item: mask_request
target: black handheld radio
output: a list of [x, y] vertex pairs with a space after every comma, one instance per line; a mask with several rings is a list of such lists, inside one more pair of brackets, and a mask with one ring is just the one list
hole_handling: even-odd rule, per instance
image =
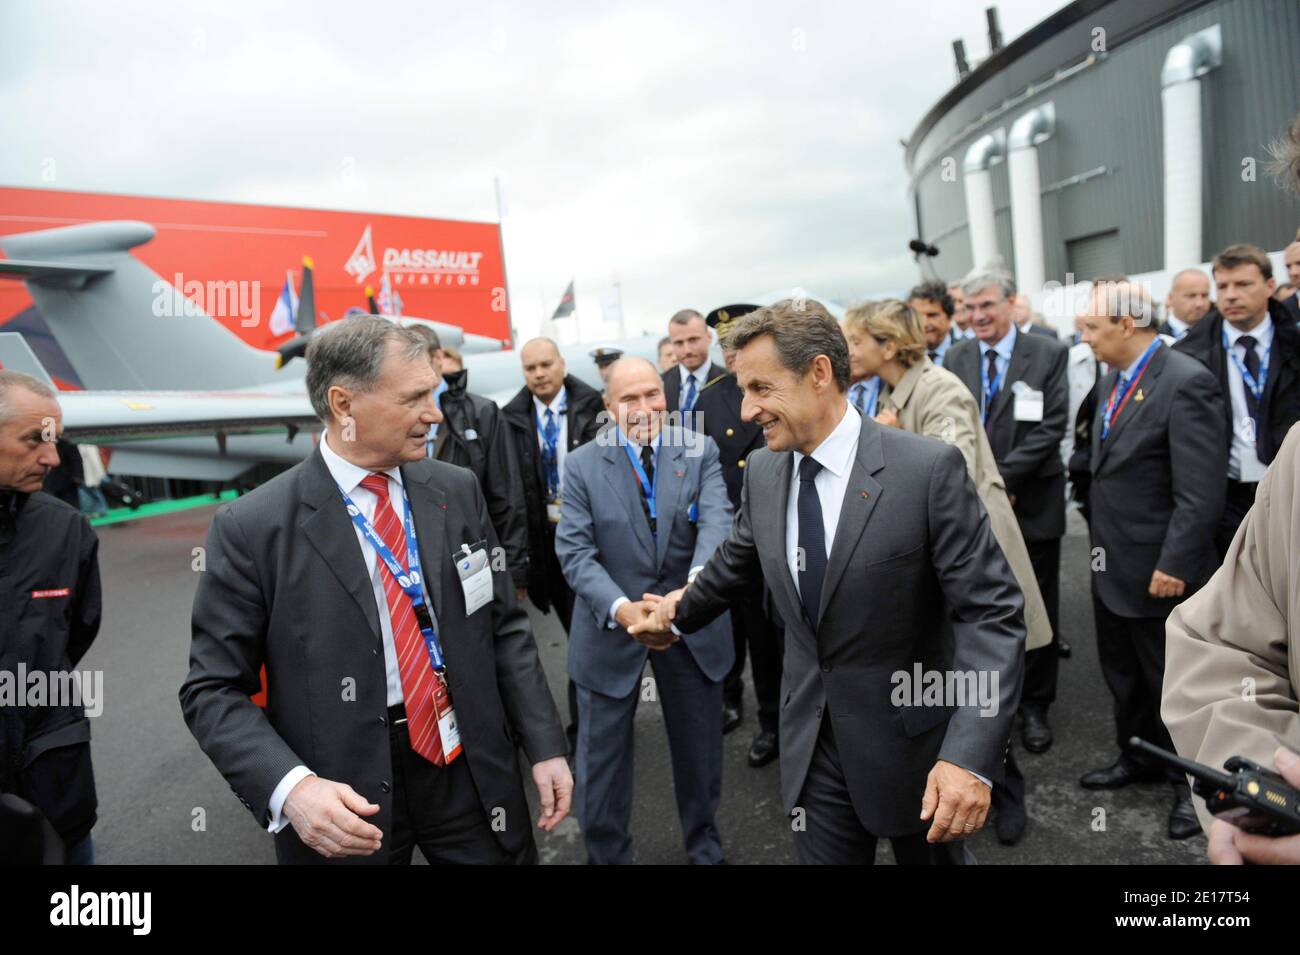
[[1178, 756], [1133, 736], [1129, 747], [1155, 758], [1191, 776], [1195, 793], [1204, 798], [1210, 813], [1227, 821], [1244, 831], [1269, 836], [1284, 836], [1300, 833], [1300, 793], [1278, 775], [1240, 756], [1229, 757], [1222, 771]]

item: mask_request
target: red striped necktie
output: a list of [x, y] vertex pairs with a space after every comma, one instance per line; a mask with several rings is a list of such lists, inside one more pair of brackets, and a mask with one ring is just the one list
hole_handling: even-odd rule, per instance
[[[380, 560], [382, 576], [403, 693], [412, 749], [436, 765], [445, 765], [445, 760], [439, 735], [433, 693], [438, 677], [434, 671], [409, 598]], [[372, 526], [402, 567], [407, 567], [407, 552], [405, 535], [401, 522], [390, 503], [387, 475], [372, 474], [361, 480], [361, 486], [378, 497]]]

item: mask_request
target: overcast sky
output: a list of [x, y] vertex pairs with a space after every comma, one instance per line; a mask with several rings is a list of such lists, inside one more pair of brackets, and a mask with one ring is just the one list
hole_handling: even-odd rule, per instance
[[[575, 277], [585, 337], [600, 335], [600, 293], [618, 281], [629, 331], [660, 330], [679, 307], [709, 308], [774, 289], [798, 286], [842, 301], [908, 287], [917, 276], [906, 246], [913, 229], [900, 143], [955, 79], [950, 42], [960, 35], [973, 59], [987, 54], [983, 3], [961, 0], [816, 4], [761, 0], [744, 3], [276, 3], [6, 3], [0, 7], [0, 184], [265, 203], [494, 221], [493, 176], [500, 176], [506, 199], [506, 256], [517, 329], [527, 336]], [[1008, 41], [1064, 4], [1058, 0], [998, 0], [1003, 33]], [[46, 158], [55, 159], [56, 181], [41, 178]]]

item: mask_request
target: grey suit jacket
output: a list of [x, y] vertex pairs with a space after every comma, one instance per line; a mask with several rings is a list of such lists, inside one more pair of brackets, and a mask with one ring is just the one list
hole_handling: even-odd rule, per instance
[[[1065, 532], [1065, 467], [1059, 450], [1068, 426], [1067, 347], [1052, 335], [1017, 333], [1005, 379], [989, 410], [987, 430], [992, 448], [1026, 543], [1059, 539]], [[961, 341], [946, 352], [943, 366], [963, 380], [979, 404], [982, 396], [984, 371], [978, 340]], [[1014, 385], [1019, 381], [1044, 394], [1043, 417], [1038, 423], [1014, 420]]]
[[1226, 496], [1227, 444], [1219, 386], [1212, 373], [1194, 359], [1163, 345], [1154, 353], [1135, 393], [1113, 422], [1106, 441], [1100, 440], [1104, 411], [1118, 375], [1114, 369], [1100, 381], [1091, 431], [1090, 527], [1093, 547], [1104, 550], [1091, 561], [1093, 590], [1110, 611], [1124, 617], [1165, 617], [1183, 598], [1154, 598], [1147, 593], [1152, 573], [1157, 569], [1185, 581], [1188, 595], [1206, 580], [1217, 564], [1213, 542]]
[[[786, 511], [791, 484], [793, 454], [758, 450], [748, 459], [742, 507], [728, 537], [683, 596], [675, 623], [688, 634], [722, 612], [760, 572], [768, 583], [786, 627], [780, 734], [782, 793], [787, 812], [797, 807], [825, 710], [833, 722], [843, 772], [856, 813], [866, 830], [881, 836], [910, 834], [926, 827], [918, 820], [926, 777], [938, 758], [994, 780], [1001, 780], [1012, 718], [1019, 701], [1024, 657], [1023, 598], [970, 480], [960, 451], [942, 442], [886, 427], [864, 419], [856, 457], [828, 563], [816, 633], [806, 621], [787, 562]], [[919, 665], [922, 671], [984, 673], [989, 690], [996, 673], [996, 712], [981, 716], [980, 705], [913, 705], [910, 692], [899, 696]]]
[[[364, 558], [335, 483], [318, 450], [299, 465], [216, 511], [206, 544], [207, 565], [194, 598], [190, 671], [179, 693], [185, 720], [202, 748], [260, 824], [266, 826], [271, 792], [290, 769], [301, 763], [325, 779], [347, 783], [381, 810], [368, 820], [383, 831], [385, 851], [340, 861], [383, 864], [392, 838], [392, 769], [386, 712], [386, 677], [378, 610]], [[463, 544], [487, 539], [491, 554], [498, 542], [478, 483], [469, 470], [424, 459], [401, 468], [414, 516], [426, 584], [437, 618], [466, 761], [486, 814], [503, 807], [505, 826], [497, 835], [506, 851], [517, 852], [531, 840], [530, 816], [518, 770], [516, 742], [532, 763], [567, 753], [566, 739], [543, 672], [525, 611], [516, 604], [509, 573], [493, 572], [494, 601], [469, 616], [451, 554]], [[287, 827], [275, 836], [280, 862], [325, 862]], [[259, 671], [265, 665], [268, 691], [265, 711], [249, 699], [260, 688]]]
[[[684, 446], [681, 428], [665, 428], [656, 471], [657, 534], [652, 536], [641, 501], [639, 483], [624, 447], [613, 441], [618, 432], [611, 429], [566, 456], [561, 520], [556, 531], [556, 554], [576, 600], [569, 637], [568, 671], [575, 682], [610, 697], [625, 697], [637, 687], [649, 650], [620, 629], [607, 628], [610, 607], [620, 595], [638, 601], [644, 593], [663, 594], [683, 586], [692, 567], [703, 565], [727, 535], [733, 517], [714, 441], [702, 434], [689, 433], [690, 449]], [[728, 617], [722, 617], [683, 640], [701, 669], [710, 680], [721, 681], [733, 666], [735, 653]], [[691, 504], [697, 505], [698, 518], [690, 521]]]

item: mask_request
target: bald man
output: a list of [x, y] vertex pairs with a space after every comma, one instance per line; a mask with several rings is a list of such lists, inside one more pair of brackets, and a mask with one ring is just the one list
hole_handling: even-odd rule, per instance
[[[687, 855], [692, 864], [715, 864], [724, 860], [715, 818], [721, 790], [723, 682], [734, 662], [734, 647], [727, 615], [685, 638], [661, 634], [630, 635], [629, 629], [653, 613], [642, 597], [682, 588], [726, 537], [733, 518], [715, 442], [707, 436], [665, 423], [666, 401], [662, 379], [654, 365], [644, 358], [624, 357], [612, 366], [604, 404], [616, 426], [567, 456], [564, 469], [562, 513], [556, 536], [556, 553], [576, 597], [567, 668], [577, 688], [579, 711], [575, 806], [591, 863], [621, 864], [633, 861], [630, 827], [633, 769], [633, 720], [639, 703], [662, 712], [670, 749], [675, 794]], [[647, 656], [652, 664], [654, 679], [642, 679]]]
[[1160, 331], [1178, 340], [1183, 338], [1187, 333], [1211, 308], [1211, 289], [1209, 277], [1199, 269], [1183, 269], [1175, 275], [1165, 301], [1166, 321]]
[[[527, 518], [528, 564], [527, 586], [516, 593], [520, 601], [526, 595], [543, 614], [553, 609], [567, 634], [571, 624], [573, 597], [555, 555], [555, 531], [559, 521], [564, 466], [567, 455], [594, 438], [599, 430], [603, 403], [599, 392], [567, 373], [565, 363], [553, 339], [533, 338], [519, 351], [526, 384], [502, 409], [521, 471]], [[570, 751], [576, 746], [577, 703], [573, 683], [568, 684]]]

